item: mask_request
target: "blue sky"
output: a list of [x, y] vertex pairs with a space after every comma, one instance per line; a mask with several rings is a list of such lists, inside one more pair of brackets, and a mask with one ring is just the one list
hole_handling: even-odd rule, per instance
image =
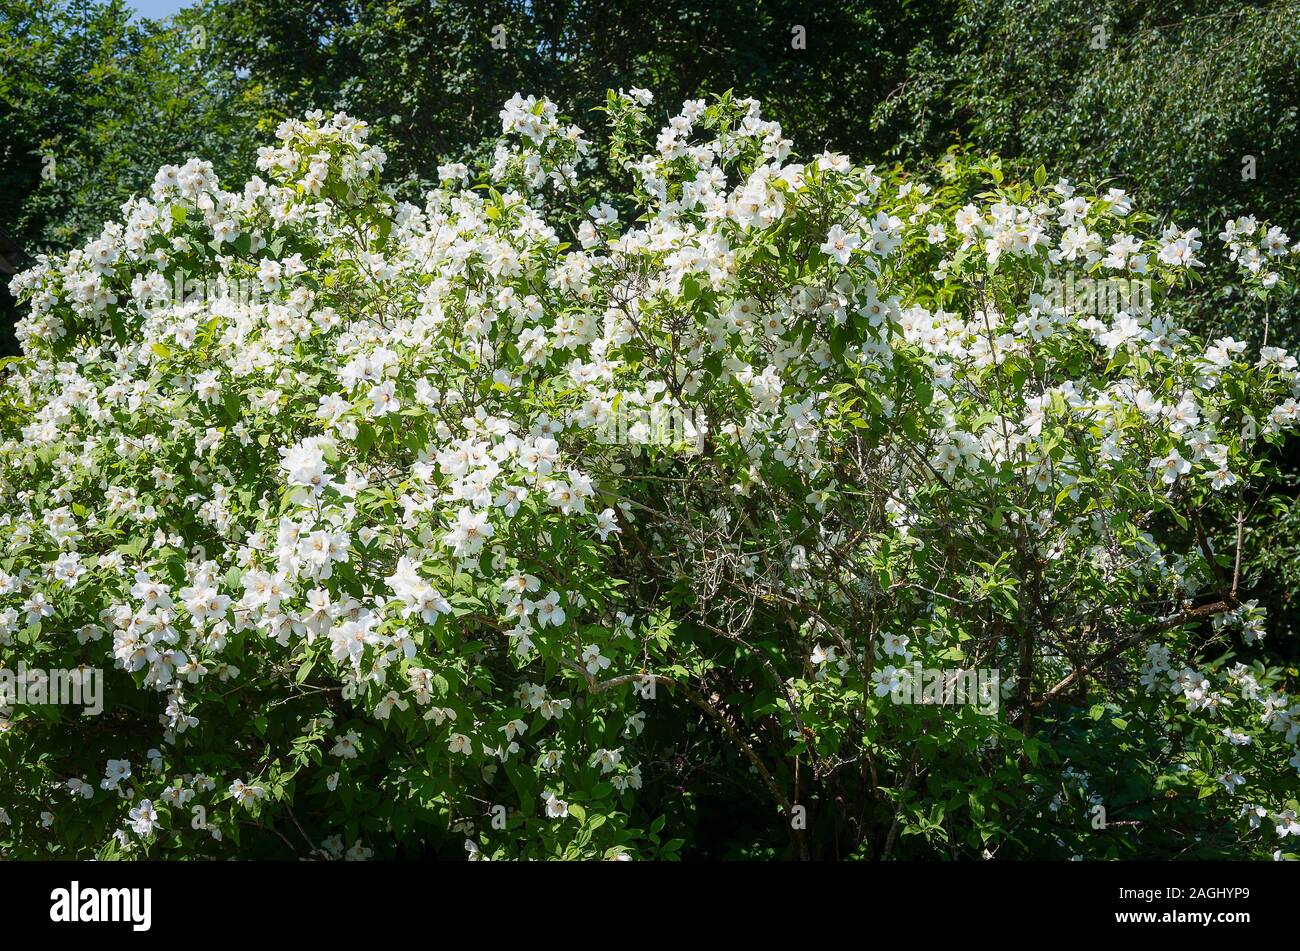
[[185, 7], [193, 5], [194, 0], [132, 0], [129, 5], [135, 7], [137, 18], [146, 18], [157, 19], [168, 16]]

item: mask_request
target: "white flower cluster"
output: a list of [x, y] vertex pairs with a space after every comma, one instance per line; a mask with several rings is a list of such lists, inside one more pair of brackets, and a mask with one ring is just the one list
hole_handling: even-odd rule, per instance
[[[282, 123], [278, 145], [258, 151], [258, 176], [227, 192], [202, 160], [160, 170], [152, 188], [86, 246], [16, 277], [12, 287], [30, 309], [17, 330], [27, 356], [6, 369], [0, 401], [0, 643], [11, 657], [18, 632], [77, 663], [107, 659], [156, 699], [164, 749], [155, 777], [136, 777], [103, 730], [85, 752], [109, 761], [105, 788], [141, 794], [124, 821], [141, 837], [188, 834], [177, 809], [227, 800], [245, 810], [274, 809], [316, 750], [335, 744], [318, 792], [332, 803], [378, 736], [399, 736], [391, 788], [473, 831], [478, 786], [511, 785], [542, 825], [517, 835], [553, 847], [555, 823], [572, 823], [579, 796], [629, 795], [643, 786], [634, 741], [645, 725], [634, 692], [601, 683], [644, 672], [651, 650], [670, 666], [673, 639], [656, 632], [668, 607], [617, 559], [637, 550], [690, 573], [695, 542], [657, 526], [648, 513], [690, 511], [692, 480], [721, 479], [726, 498], [701, 518], [742, 539], [778, 490], [792, 511], [808, 505], [812, 528], [769, 599], [847, 609], [872, 582], [858, 556], [900, 558], [901, 573], [935, 571], [935, 536], [983, 541], [989, 494], [1024, 500], [996, 518], [1074, 569], [1128, 582], [1088, 590], [1078, 614], [1135, 608], [1143, 591], [1183, 599], [1208, 582], [1205, 561], [1191, 544], [1155, 539], [1117, 492], [1177, 502], [1197, 484], [1222, 494], [1245, 479], [1252, 439], [1295, 427], [1300, 381], [1294, 358], [1272, 347], [1251, 361], [1231, 338], [1203, 348], [1155, 315], [1078, 313], [1049, 301], [1042, 290], [1073, 268], [1167, 277], [1201, 265], [1199, 232], [1171, 227], [1155, 238], [1125, 231], [1132, 203], [1121, 190], [1086, 198], [1066, 181], [1018, 202], [1007, 192], [985, 202], [826, 154], [792, 164], [789, 142], [753, 101], [688, 102], [638, 158], [626, 160], [640, 205], [580, 207], [572, 244], [548, 220], [546, 202], [573, 189], [590, 146], [547, 100], [517, 96], [506, 104], [488, 189], [471, 188], [468, 167], [448, 164], [422, 205], [392, 202], [376, 184], [385, 159], [360, 122], [342, 114]], [[684, 477], [642, 426], [618, 446], [596, 438], [613, 415], [659, 405], [708, 421], [699, 469]], [[901, 629], [855, 635], [848, 644], [816, 649], [822, 684], [855, 676], [881, 651], [906, 664], [911, 642]], [[1283, 236], [1243, 218], [1225, 236], [1243, 266], [1295, 255]], [[726, 542], [755, 580], [786, 521], [773, 515], [754, 540]], [[200, 301], [164, 300], [178, 274], [196, 275], [221, 292]], [[631, 131], [643, 126], [647, 93], [612, 97]], [[249, 752], [274, 734], [287, 750], [265, 759]], [[191, 758], [232, 781], [199, 783]], [[297, 704], [313, 715], [271, 728]], [[853, 521], [878, 519], [869, 537]]]

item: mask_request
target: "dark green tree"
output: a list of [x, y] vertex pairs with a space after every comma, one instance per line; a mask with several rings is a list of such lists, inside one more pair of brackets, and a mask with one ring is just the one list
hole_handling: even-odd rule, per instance
[[768, 0], [739, 4], [710, 0], [668, 0], [652, 4], [622, 4], [583, 0], [361, 0], [345, 3], [292, 0], [213, 0], [180, 19], [208, 24], [218, 54], [232, 71], [246, 71], [264, 82], [280, 109], [297, 112], [308, 106], [346, 110], [375, 124], [381, 142], [393, 145], [396, 172], [426, 177], [439, 159], [462, 156], [495, 130], [501, 103], [516, 92], [548, 95], [593, 134], [604, 125], [588, 111], [604, 102], [605, 89], [638, 86], [653, 90], [665, 118], [686, 99], [729, 89], [764, 100], [765, 110], [789, 128], [802, 152], [833, 146], [869, 156], [886, 151], [896, 130], [872, 121], [870, 106], [905, 80], [910, 49], [942, 24], [952, 0], [898, 3]]
[[[130, 8], [121, 0], [99, 3], [88, 0], [0, 0], [0, 127], [6, 131], [0, 146], [0, 228], [29, 257], [48, 249], [66, 249], [101, 227], [127, 198], [148, 186], [159, 165], [198, 155], [212, 159], [222, 177], [246, 174], [250, 169], [229, 164], [251, 156], [264, 110], [258, 84], [214, 67], [205, 33], [154, 21], [132, 21]], [[13, 317], [12, 302], [6, 286], [0, 304], [0, 337], [7, 335]]]

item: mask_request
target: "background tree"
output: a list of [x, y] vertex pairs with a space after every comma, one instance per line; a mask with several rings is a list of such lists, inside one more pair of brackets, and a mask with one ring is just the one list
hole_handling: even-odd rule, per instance
[[[69, 248], [116, 215], [121, 201], [147, 187], [160, 164], [183, 161], [193, 155], [212, 156], [224, 178], [248, 173], [255, 143], [270, 133], [258, 82], [212, 67], [205, 29], [197, 21], [184, 31], [162, 22], [131, 20], [130, 6], [123, 2], [1, 0], [0, 15], [0, 126], [7, 130], [0, 148], [0, 226], [26, 255]], [[0, 302], [0, 354], [12, 351], [13, 303], [6, 282]]]
[[[1158, 3], [1112, 0], [963, 0], [954, 7], [947, 45], [919, 44], [906, 82], [875, 108], [876, 123], [893, 129], [901, 151], [931, 150], [952, 136], [1031, 166], [1039, 163], [1077, 178], [1112, 179], [1170, 220], [1217, 235], [1233, 208], [1250, 207], [1263, 217], [1292, 221], [1300, 204], [1300, 173], [1293, 158], [1300, 153], [1300, 4], [1292, 1], [1260, 3], [1231, 0], [1178, 0]], [[1183, 318], [1206, 334], [1230, 333], [1259, 343], [1265, 326], [1240, 323], [1239, 289], [1219, 271], [1204, 286], [1215, 288], [1184, 303]], [[1269, 342], [1292, 345], [1300, 333], [1293, 304], [1270, 320]]]
[[739, 5], [711, 0], [673, 0], [649, 5], [611, 4], [586, 0], [450, 0], [433, 4], [416, 0], [362, 0], [352, 3], [216, 0], [177, 19], [208, 26], [216, 54], [230, 71], [246, 71], [266, 84], [275, 104], [286, 111], [315, 106], [370, 117], [382, 142], [399, 143], [396, 172], [428, 177], [437, 160], [461, 156], [494, 132], [501, 103], [520, 90], [565, 100], [578, 122], [597, 135], [604, 125], [589, 115], [609, 88], [641, 86], [656, 93], [656, 114], [668, 115], [683, 99], [731, 88], [770, 103], [775, 117], [795, 132], [800, 150], [816, 150], [831, 144], [872, 156], [886, 150], [897, 130], [872, 119], [869, 106], [904, 79], [910, 49], [941, 26], [954, 4], [946, 0], [898, 4], [767, 1]]

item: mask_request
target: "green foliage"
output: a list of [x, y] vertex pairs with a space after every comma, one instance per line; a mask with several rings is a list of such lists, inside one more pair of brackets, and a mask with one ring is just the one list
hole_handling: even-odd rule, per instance
[[[287, 115], [344, 109], [373, 121], [373, 138], [391, 152], [381, 191], [349, 223], [388, 248], [394, 196], [421, 203], [447, 161], [490, 170], [501, 102], [517, 92], [546, 92], [593, 132], [590, 153], [546, 155], [574, 166], [578, 193], [533, 196], [570, 248], [591, 204], [610, 201], [628, 223], [654, 201], [635, 169], [671, 106], [727, 89], [699, 120], [712, 135], [731, 135], [740, 97], [757, 96], [806, 158], [826, 147], [878, 165], [888, 186], [925, 180], [950, 219], [963, 202], [1060, 200], [1049, 191], [1057, 175], [1134, 193], [1141, 208], [1124, 226], [1199, 228], [1208, 245], [1240, 207], [1291, 224], [1300, 208], [1300, 4], [1205, 0], [929, 0], [903, 3], [501, 2], [210, 0], [166, 23], [133, 22], [123, 0], [0, 0], [0, 227], [30, 254], [68, 249], [96, 235], [124, 200], [147, 189], [159, 165], [205, 156], [225, 182], [251, 174], [257, 145]], [[657, 667], [739, 727], [778, 789], [809, 807], [811, 852], [824, 857], [1123, 857], [1268, 855], [1273, 825], [1243, 831], [1236, 797], [1296, 809], [1294, 776], [1276, 760], [1276, 731], [1241, 726], [1251, 745], [1226, 741], [1219, 724], [1136, 689], [1137, 658], [1117, 657], [1025, 723], [960, 709], [931, 715], [881, 702], [865, 675], [819, 676], [807, 656], [827, 625], [804, 626], [823, 603], [752, 603], [745, 640], [702, 608], [698, 564], [663, 558], [663, 551], [709, 526], [702, 514], [623, 542], [608, 587], [585, 595], [649, 606], [636, 637]], [[205, 712], [206, 739], [187, 769], [257, 774], [267, 798], [223, 826], [226, 847], [248, 857], [285, 856], [337, 830], [347, 841], [418, 843], [391, 853], [462, 855], [463, 791], [415, 723], [384, 724], [328, 680], [328, 650], [278, 654], [236, 637], [230, 650], [253, 675]], [[564, 791], [576, 832], [556, 837], [535, 814], [542, 787], [531, 769], [501, 771], [520, 804], [509, 828], [536, 855], [579, 856], [627, 847], [651, 856], [774, 857], [808, 848], [774, 817], [773, 792], [726, 729], [683, 694], [669, 693], [640, 741], [647, 784], [631, 798], [584, 774]], [[1244, 481], [1230, 500], [1173, 498], [1086, 472], [1051, 488], [1048, 509], [1082, 518], [1098, 498], [1145, 517], [1113, 542], [1139, 549], [1148, 530], [1195, 553], [1199, 513], [1225, 548], [1241, 530], [1241, 591], [1268, 609], [1268, 641], [1247, 643], [1203, 622], [1173, 632], [1168, 647], [1220, 674], [1240, 660], [1263, 689], [1294, 687], [1300, 582], [1300, 484], [1292, 441], [1233, 453]], [[942, 542], [952, 523], [1006, 540], [1037, 513], [1010, 487], [1030, 474], [1026, 465], [994, 472], [1000, 491], [965, 501], [938, 485], [917, 496], [934, 518], [931, 541], [949, 603], [919, 596], [910, 542], [886, 537], [857, 563], [888, 595], [870, 616], [936, 636], [949, 663], [985, 653], [1017, 666], [1015, 634], [1044, 597], [1034, 560], [1014, 547]], [[771, 545], [809, 544], [832, 518], [796, 511], [811, 487], [794, 480], [754, 490], [742, 454], [716, 443], [702, 472], [648, 448], [638, 504], [690, 513], [733, 505], [736, 485], [758, 493], [741, 507]], [[842, 467], [855, 446], [925, 441], [949, 403], [919, 351], [900, 346], [889, 390], [859, 372], [827, 383], [825, 416]], [[1268, 295], [1220, 254], [1200, 273], [1159, 289], [1161, 310], [1199, 335], [1294, 347], [1300, 336], [1297, 299], [1284, 285]], [[813, 209], [734, 249], [756, 299], [826, 278], [819, 246], [843, 197], [817, 179]], [[977, 279], [998, 307], [1015, 308], [1043, 272], [962, 249], [942, 280], [925, 273], [940, 260], [915, 232], [905, 248], [920, 267], [891, 289], [934, 311], [971, 308]], [[241, 520], [294, 509], [292, 496], [272, 481], [285, 422], [262, 410], [247, 420], [258, 436], [228, 463], [239, 475], [230, 506]], [[246, 231], [224, 249], [245, 265], [264, 255], [324, 261], [304, 284], [355, 317], [365, 272], [326, 243], [287, 233], [261, 252]], [[54, 721], [6, 740], [29, 791], [68, 778], [56, 746], [102, 748], [105, 734]], [[408, 404], [398, 417], [360, 423], [345, 456], [361, 465], [413, 457], [435, 432], [432, 418]], [[491, 625], [464, 639], [432, 640], [440, 696], [499, 689], [509, 664], [472, 674]], [[990, 402], [957, 421], [975, 431], [1019, 405], [1014, 394], [1047, 380], [1048, 363], [1026, 358], [973, 378]], [[1065, 615], [1050, 596], [1051, 670], [1060, 674], [1124, 625]], [[223, 358], [217, 321], [200, 324], [196, 351], [152, 339], [142, 360], [179, 385]], [[137, 770], [147, 761], [154, 692], [117, 682], [105, 735], [127, 723]], [[101, 319], [73, 322], [48, 354], [62, 360], [98, 339], [110, 349], [141, 344], [124, 307]], [[647, 325], [670, 338], [675, 319], [707, 320], [733, 301], [707, 281], [686, 276], [670, 311], [650, 310]], [[192, 246], [173, 248], [168, 273], [205, 273], [221, 246], [181, 201], [168, 214]], [[60, 826], [57, 847], [69, 854], [121, 854], [99, 834], [122, 817], [99, 800], [81, 823]], [[1061, 372], [1151, 381], [1170, 368], [1158, 357], [1120, 354], [1102, 366], [1073, 355]], [[1042, 450], [1060, 464], [1087, 438], [1058, 393], [1048, 408]], [[463, 572], [439, 575], [459, 624], [474, 626], [496, 606]], [[864, 343], [854, 327], [801, 327], [796, 342], [838, 364]], [[335, 733], [356, 729], [359, 749], [334, 797], [322, 778]], [[609, 554], [558, 525], [546, 539], [591, 573]], [[322, 392], [328, 348], [316, 339], [294, 354], [312, 400]], [[497, 227], [520, 212], [504, 183], [483, 190], [483, 228]], [[884, 517], [842, 484], [817, 498], [867, 524]], [[33, 408], [12, 388], [0, 400], [0, 431], [16, 439]], [[245, 421], [241, 394], [228, 389], [207, 422], [224, 431]], [[392, 520], [402, 493], [375, 488], [361, 502], [368, 518]], [[131, 560], [147, 557], [150, 543], [109, 519], [103, 529]], [[66, 461], [48, 452], [7, 476], [14, 485], [64, 469]], [[564, 742], [584, 752], [622, 723], [612, 714]], [[546, 683], [582, 687], [558, 647], [547, 656]], [[576, 390], [542, 390], [530, 410], [571, 412]], [[115, 459], [106, 471], [116, 485], [149, 484], [150, 471]], [[628, 343], [629, 364], [650, 367], [666, 350], [656, 339]], [[1250, 782], [1235, 798], [1219, 788], [1220, 763], [1232, 759]], [[718, 417], [749, 397], [737, 386], [712, 394]], [[48, 637], [39, 622], [16, 634], [39, 657]], [[155, 565], [180, 580], [186, 556], [172, 550]], [[653, 90], [651, 110], [606, 88]], [[868, 629], [860, 615], [836, 616], [850, 640]], [[310, 409], [287, 420], [299, 436], [317, 425]], [[1210, 574], [1237, 570], [1223, 553], [1200, 564]], [[584, 304], [566, 300], [547, 317], [582, 315]], [[0, 291], [0, 354], [12, 301]], [[710, 380], [726, 369], [717, 355], [699, 364]], [[1108, 808], [1105, 829], [1086, 821], [1097, 802]], [[165, 466], [209, 465], [178, 450]], [[86, 614], [93, 605], [61, 602], [60, 615]], [[459, 353], [447, 373], [481, 369]], [[32, 842], [38, 808], [20, 817]], [[1121, 586], [1115, 602], [1152, 594]], [[347, 204], [335, 178], [322, 194]], [[655, 487], [690, 483], [685, 498]], [[178, 515], [177, 530], [206, 532]], [[230, 806], [224, 785], [209, 805]], [[167, 505], [161, 487], [144, 504]]]
[[[546, 99], [511, 97], [485, 174], [450, 171], [419, 207], [390, 197], [367, 125], [342, 114], [281, 123], [252, 180], [228, 190], [200, 159], [168, 169], [92, 242], [22, 276], [24, 358], [7, 364], [0, 394], [0, 663], [49, 670], [107, 667], [103, 715], [19, 702], [0, 719], [0, 848], [18, 857], [449, 855], [496, 858], [849, 857], [1271, 855], [1296, 828], [1297, 675], [1261, 646], [1265, 617], [1238, 577], [1245, 493], [1272, 477], [1269, 454], [1300, 421], [1297, 362], [1283, 350], [1200, 340], [1061, 290], [1106, 272], [1143, 274], [1158, 308], [1195, 288], [1199, 259], [1232, 252], [1265, 294], [1295, 282], [1300, 249], [1244, 218], [1221, 249], [1157, 223], [1122, 194], [1036, 172], [1028, 182], [956, 149], [937, 165], [876, 170], [830, 152], [795, 161], [781, 127], [732, 94], [690, 103], [655, 135], [640, 92], [605, 97], [610, 133], [599, 150]], [[607, 149], [597, 166], [628, 180], [616, 208], [588, 204], [578, 167]], [[694, 420], [673, 439], [634, 424], [612, 439], [607, 424], [644, 408]], [[219, 289], [176, 300], [162, 293], [183, 276]], [[956, 699], [943, 679], [961, 670], [976, 676]]]
[[[877, 109], [877, 118], [899, 126], [900, 142], [912, 149], [933, 150], [954, 135], [1020, 163], [1022, 175], [1040, 160], [1072, 178], [1113, 179], [1166, 219], [1215, 234], [1238, 207], [1249, 206], [1263, 217], [1286, 218], [1300, 208], [1300, 175], [1293, 157], [1300, 153], [1300, 7], [1294, 0], [1264, 4], [1235, 0], [1180, 0], [1155, 4], [1118, 0], [960, 0], [942, 45], [925, 47], [907, 86]], [[1203, 293], [1180, 301], [1179, 318], [1207, 337], [1230, 333], [1241, 339], [1262, 340], [1263, 325], [1242, 320], [1239, 291], [1223, 272], [1214, 273]], [[1271, 340], [1288, 346], [1300, 339], [1300, 313], [1293, 302], [1272, 318]]]
[[[0, 227], [32, 258], [44, 251], [64, 251], [116, 215], [121, 203], [147, 186], [160, 164], [183, 161], [194, 155], [212, 155], [224, 175], [248, 175], [254, 142], [270, 130], [259, 85], [217, 69], [196, 35], [159, 22], [131, 20], [131, 8], [122, 0], [104, 3], [93, 0], [3, 0], [0, 4], [0, 125], [6, 130], [0, 154]], [[0, 326], [8, 324], [13, 307], [7, 291], [0, 299]], [[0, 354], [8, 350], [0, 337]]]

